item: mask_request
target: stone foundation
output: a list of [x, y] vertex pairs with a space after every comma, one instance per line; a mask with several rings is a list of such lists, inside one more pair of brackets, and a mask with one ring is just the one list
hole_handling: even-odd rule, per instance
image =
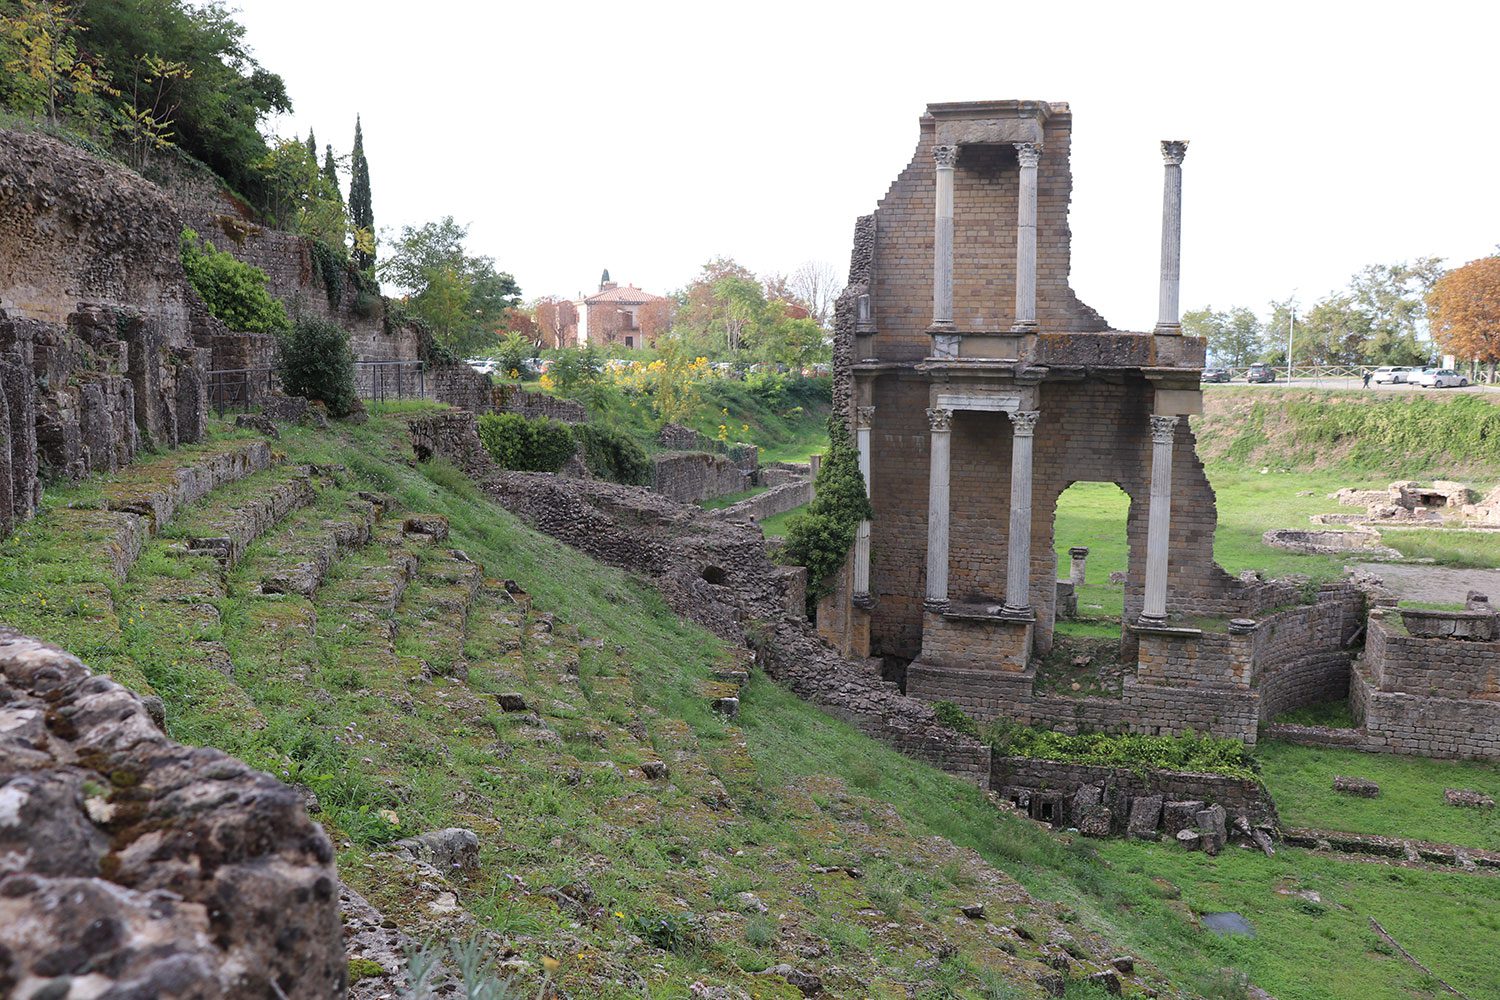
[[681, 503], [693, 503], [742, 492], [750, 487], [751, 477], [740, 465], [723, 456], [700, 452], [670, 452], [656, 455], [652, 458], [652, 490]]

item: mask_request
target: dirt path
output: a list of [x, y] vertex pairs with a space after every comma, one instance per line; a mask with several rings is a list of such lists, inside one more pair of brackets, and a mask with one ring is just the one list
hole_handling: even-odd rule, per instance
[[1387, 587], [1403, 599], [1442, 603], [1462, 603], [1468, 591], [1474, 590], [1500, 600], [1500, 569], [1463, 569], [1423, 565], [1399, 565], [1388, 563], [1367, 563], [1358, 565], [1359, 569], [1383, 579]]

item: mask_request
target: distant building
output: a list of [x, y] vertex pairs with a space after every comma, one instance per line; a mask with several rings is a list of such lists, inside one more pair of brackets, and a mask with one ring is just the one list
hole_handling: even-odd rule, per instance
[[576, 312], [576, 331], [563, 331], [559, 340], [570, 345], [603, 347], [614, 345], [635, 348], [650, 346], [668, 324], [670, 300], [629, 285], [621, 286], [611, 280], [607, 269], [602, 274], [598, 293], [576, 300], [572, 304]]

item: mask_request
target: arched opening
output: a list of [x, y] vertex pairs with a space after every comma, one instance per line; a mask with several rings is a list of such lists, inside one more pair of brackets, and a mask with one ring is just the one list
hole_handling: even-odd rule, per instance
[[1122, 656], [1122, 626], [1130, 568], [1129, 524], [1132, 498], [1114, 482], [1073, 482], [1057, 498], [1053, 526], [1059, 580], [1052, 647], [1038, 662], [1037, 691], [1074, 696], [1097, 695], [1118, 696], [1128, 660]]

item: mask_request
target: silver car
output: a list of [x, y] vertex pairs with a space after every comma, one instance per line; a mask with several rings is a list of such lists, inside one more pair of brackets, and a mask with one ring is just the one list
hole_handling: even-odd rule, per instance
[[1372, 375], [1372, 381], [1376, 384], [1401, 384], [1406, 382], [1412, 369], [1404, 366], [1383, 366], [1375, 369]]

